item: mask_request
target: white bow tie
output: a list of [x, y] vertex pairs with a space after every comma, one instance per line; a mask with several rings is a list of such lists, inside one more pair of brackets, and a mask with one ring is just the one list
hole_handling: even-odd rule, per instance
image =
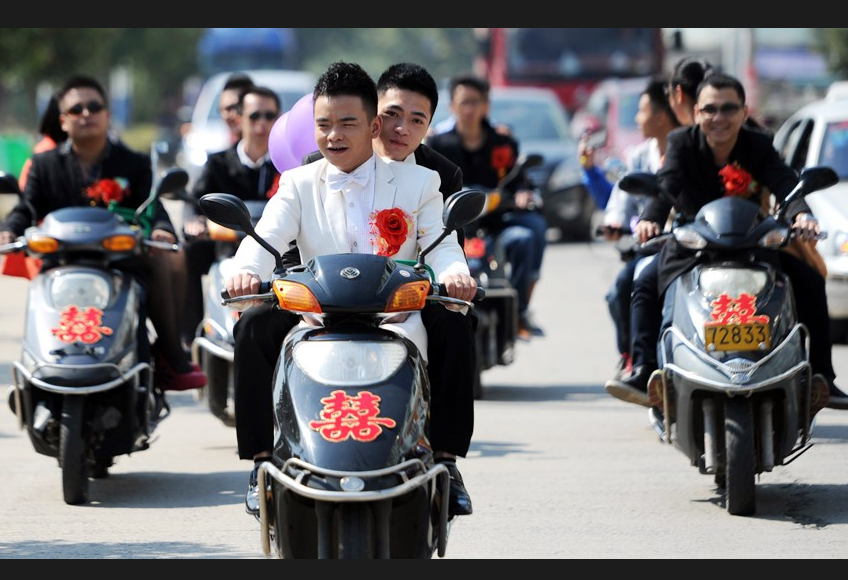
[[328, 184], [332, 190], [342, 190], [346, 187], [351, 185], [351, 183], [355, 183], [364, 188], [368, 181], [369, 173], [366, 167], [361, 166], [351, 173], [337, 172], [328, 173], [327, 180]]

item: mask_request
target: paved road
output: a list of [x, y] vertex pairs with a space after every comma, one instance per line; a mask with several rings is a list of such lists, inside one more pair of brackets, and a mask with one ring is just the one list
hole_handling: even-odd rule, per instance
[[[613, 331], [602, 296], [620, 267], [613, 249], [603, 243], [550, 246], [535, 303], [535, 314], [548, 336], [519, 345], [516, 363], [484, 372], [485, 398], [477, 403], [474, 438], [468, 457], [458, 463], [474, 501], [474, 515], [457, 519], [451, 530], [445, 559], [492, 558], [838, 558], [848, 554], [848, 412], [822, 410], [815, 432], [815, 446], [795, 462], [762, 475], [758, 485], [758, 514], [752, 518], [728, 516], [709, 476], [700, 475], [676, 449], [660, 443], [648, 424], [645, 410], [608, 397], [602, 387], [615, 362]], [[220, 423], [187, 393], [170, 396], [174, 414], [163, 423], [150, 450], [120, 458], [109, 479], [91, 481], [91, 504], [67, 507], [61, 499], [60, 473], [55, 460], [36, 454], [4, 404], [0, 405], [0, 490], [0, 558], [262, 558], [258, 524], [243, 512], [242, 501], [250, 464], [236, 459], [234, 431]], [[0, 383], [9, 381], [8, 362], [18, 355], [26, 286], [25, 280], [0, 277]], [[844, 383], [848, 383], [848, 346], [835, 347], [835, 363]]]

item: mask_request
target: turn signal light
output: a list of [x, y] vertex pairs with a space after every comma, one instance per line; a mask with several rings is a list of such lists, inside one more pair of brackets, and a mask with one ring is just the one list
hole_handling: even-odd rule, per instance
[[208, 236], [210, 240], [229, 242], [234, 242], [238, 240], [238, 233], [234, 230], [225, 227], [208, 220], [207, 225]]
[[386, 312], [399, 312], [423, 309], [426, 302], [426, 298], [430, 290], [430, 283], [427, 281], [412, 281], [404, 284], [396, 289], [389, 299], [386, 308]]
[[488, 193], [486, 197], [486, 206], [482, 214], [483, 215], [487, 214], [495, 210], [500, 205], [501, 201], [501, 194], [499, 190], [495, 190]]
[[112, 236], [103, 240], [102, 245], [107, 251], [116, 252], [125, 252], [133, 249], [136, 245], [136, 237], [129, 235], [118, 235], [116, 236]]
[[285, 280], [274, 280], [272, 286], [281, 308], [288, 311], [316, 313], [322, 313], [321, 307], [317, 299], [311, 291], [305, 286], [301, 284]]
[[57, 239], [36, 234], [28, 240], [28, 247], [33, 251], [37, 253], [46, 254], [57, 252], [61, 244]]

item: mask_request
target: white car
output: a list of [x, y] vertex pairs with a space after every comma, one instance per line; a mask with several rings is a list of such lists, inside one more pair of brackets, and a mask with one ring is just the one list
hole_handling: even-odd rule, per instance
[[840, 177], [839, 183], [827, 189], [807, 196], [806, 200], [828, 237], [818, 242], [817, 249], [824, 259], [828, 270], [826, 285], [833, 342], [848, 342], [848, 94], [843, 90], [844, 84], [836, 83], [825, 98], [805, 105], [789, 117], [776, 132], [774, 142], [776, 148], [788, 165], [797, 171], [804, 167], [819, 165], [831, 166]]
[[[206, 80], [201, 89], [194, 107], [189, 128], [184, 134], [177, 162], [188, 171], [192, 184], [199, 174], [209, 153], [225, 149], [230, 146], [230, 134], [226, 123], [221, 119], [218, 109], [218, 99], [226, 80], [232, 73], [224, 72], [213, 75]], [[239, 71], [248, 74], [256, 85], [268, 87], [276, 91], [281, 101], [281, 113], [285, 113], [302, 97], [314, 90], [315, 77], [310, 73], [303, 71], [273, 69], [275, 70], [253, 70]]]

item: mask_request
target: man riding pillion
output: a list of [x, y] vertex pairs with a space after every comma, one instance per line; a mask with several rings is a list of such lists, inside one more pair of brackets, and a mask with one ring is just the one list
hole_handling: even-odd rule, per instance
[[[372, 140], [379, 136], [383, 119], [377, 114], [378, 100], [375, 82], [358, 64], [334, 62], [319, 79], [313, 92], [315, 137], [323, 159], [283, 172], [276, 196], [272, 197], [254, 230], [283, 253], [294, 238], [304, 262], [318, 255], [348, 252], [388, 255], [395, 259], [416, 260], [419, 247], [426, 247], [441, 234], [443, 201], [437, 172], [407, 163], [388, 163], [374, 152]], [[283, 339], [298, 321], [296, 317], [267, 305], [257, 305], [245, 310], [235, 328], [235, 351], [236, 427], [240, 459], [254, 460], [245, 501], [247, 513], [258, 514], [258, 465], [270, 459], [273, 442], [272, 375]], [[439, 283], [451, 297], [469, 301], [475, 298], [477, 289], [455, 235], [447, 236], [427, 257]], [[260, 282], [272, 275], [274, 259], [251, 238], [246, 238], [236, 253], [234, 273], [226, 279], [225, 287], [231, 298], [258, 293]], [[400, 246], [387, 248], [381, 243], [373, 215], [390, 207], [401, 212], [411, 221], [410, 233]], [[427, 335], [417, 312], [390, 326], [410, 338], [426, 357]]]
[[[685, 219], [691, 219], [704, 204], [723, 195], [742, 195], [759, 202], [765, 188], [781, 202], [798, 182], [798, 175], [781, 160], [768, 134], [744, 126], [748, 113], [743, 85], [734, 77], [722, 74], [712, 74], [704, 79], [698, 90], [695, 112], [696, 125], [669, 133], [666, 157], [658, 175], [660, 195], [649, 203], [635, 230], [640, 243], [659, 235], [672, 207]], [[650, 377], [657, 368], [657, 343], [664, 320], [661, 300], [670, 284], [694, 265], [697, 258], [690, 252], [682, 249], [673, 238], [664, 245], [657, 258], [648, 265], [635, 280], [632, 299], [633, 371], [629, 378], [608, 380], [605, 390], [615, 397], [647, 407], [651, 406], [648, 390]], [[829, 408], [848, 408], [848, 397], [834, 384], [835, 372], [832, 366], [828, 311], [824, 280], [818, 271], [788, 252], [780, 251], [776, 255], [764, 254], [763, 259], [776, 260], [792, 282], [799, 319], [810, 330], [810, 362], [813, 373], [822, 375], [829, 384]], [[792, 203], [787, 214], [800, 241], [813, 242], [821, 231], [803, 198]], [[744, 181], [744, 187], [736, 187], [736, 181]]]

